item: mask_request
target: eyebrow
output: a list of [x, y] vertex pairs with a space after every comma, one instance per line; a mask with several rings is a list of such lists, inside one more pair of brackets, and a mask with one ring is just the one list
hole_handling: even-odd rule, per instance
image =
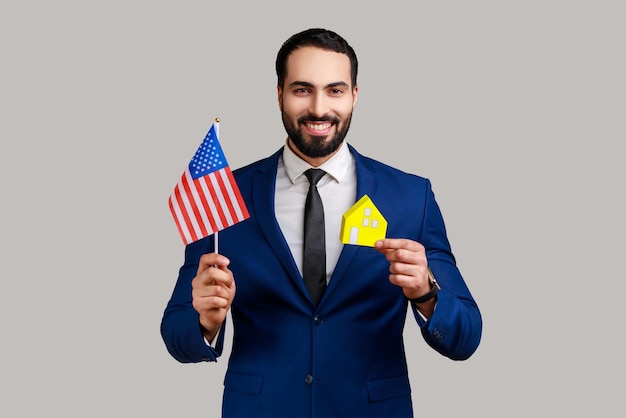
[[[297, 80], [289, 84], [289, 87], [293, 87], [298, 86], [314, 88], [315, 87], [312, 83], [304, 81], [297, 81]], [[327, 88], [344, 87], [349, 88], [349, 84], [346, 83], [341, 81], [330, 83], [323, 87]]]

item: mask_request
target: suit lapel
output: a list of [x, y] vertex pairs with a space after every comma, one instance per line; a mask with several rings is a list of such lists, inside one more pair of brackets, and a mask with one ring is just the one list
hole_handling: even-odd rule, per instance
[[[374, 170], [367, 162], [352, 146], [348, 145], [351, 152], [355, 159], [357, 182], [357, 190], [355, 202], [366, 193], [375, 203], [378, 187]], [[334, 270], [328, 287], [325, 292], [321, 302], [330, 295], [339, 282], [344, 278], [351, 264], [359, 261], [358, 255], [362, 255], [372, 250], [370, 247], [366, 247], [353, 245], [344, 245], [336, 266]]]
[[279, 159], [282, 152], [282, 148], [267, 160], [266, 163], [260, 166], [258, 175], [253, 179], [252, 190], [252, 205], [254, 209], [254, 213], [258, 220], [258, 224], [264, 236], [277, 258], [283, 266], [285, 270], [295, 283], [298, 288], [308, 296], [308, 292], [305, 287], [303, 281], [292, 254], [276, 219], [274, 207], [276, 174]]

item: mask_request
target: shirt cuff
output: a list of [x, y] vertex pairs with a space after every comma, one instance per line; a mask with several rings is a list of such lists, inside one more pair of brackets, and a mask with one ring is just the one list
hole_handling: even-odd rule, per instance
[[221, 330], [221, 324], [215, 335], [211, 341], [210, 341], [205, 337], [203, 337], [206, 344], [208, 346], [214, 349], [216, 349], [216, 343], [215, 345], [218, 336]]

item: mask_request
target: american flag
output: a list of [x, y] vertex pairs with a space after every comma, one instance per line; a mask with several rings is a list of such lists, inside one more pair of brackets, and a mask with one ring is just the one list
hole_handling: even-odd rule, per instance
[[169, 206], [181, 236], [185, 245], [196, 241], [224, 229], [248, 218], [249, 214], [218, 140], [219, 124], [216, 120], [211, 127], [207, 134], [169, 198]]

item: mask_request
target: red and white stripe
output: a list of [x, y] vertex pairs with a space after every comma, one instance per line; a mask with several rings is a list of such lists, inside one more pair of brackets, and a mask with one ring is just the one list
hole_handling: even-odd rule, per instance
[[248, 218], [249, 214], [229, 166], [226, 167], [194, 180], [187, 168], [169, 198], [169, 206], [182, 239], [186, 245], [224, 229]]

